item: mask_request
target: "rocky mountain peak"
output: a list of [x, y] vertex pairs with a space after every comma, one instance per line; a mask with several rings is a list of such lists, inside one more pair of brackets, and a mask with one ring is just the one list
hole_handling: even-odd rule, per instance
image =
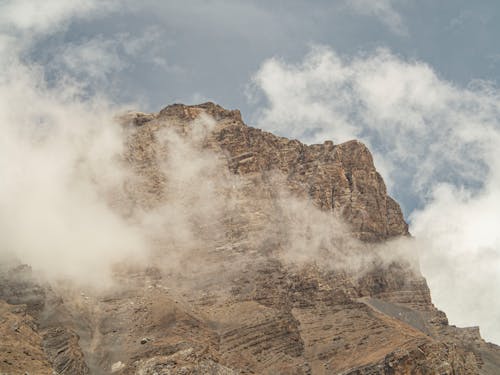
[[210, 102], [189, 106], [182, 104], [175, 104], [169, 105], [160, 111], [157, 118], [172, 118], [187, 120], [194, 120], [200, 113], [204, 113], [210, 116], [216, 121], [227, 120], [233, 120], [242, 123], [242, 118], [239, 110], [227, 110], [217, 104]]
[[[388, 195], [384, 182], [374, 165], [371, 153], [363, 143], [355, 140], [336, 145], [331, 141], [326, 141], [322, 144], [306, 145], [297, 140], [291, 140], [245, 125], [242, 120], [240, 112], [236, 110], [226, 110], [212, 102], [193, 106], [175, 104], [165, 107], [155, 118], [148, 118], [149, 128], [153, 133], [162, 127], [161, 123], [170, 121], [184, 128], [203, 113], [212, 117], [216, 122], [212, 137], [212, 150], [223, 154], [226, 159], [229, 170], [238, 175], [265, 174], [275, 171], [286, 177], [288, 188], [296, 194], [311, 200], [318, 207], [324, 210], [329, 210], [351, 224], [355, 236], [366, 241], [379, 241], [402, 235], [408, 235], [408, 228], [398, 204]], [[136, 114], [136, 123], [145, 124], [143, 114]]]
[[107, 289], [83, 291], [75, 283], [51, 284], [32, 277], [30, 267], [22, 267], [22, 278], [11, 269], [0, 270], [0, 373], [13, 374], [35, 373], [40, 374], [305, 374], [496, 374], [500, 365], [500, 348], [481, 339], [477, 328], [459, 328], [449, 325], [445, 314], [434, 307], [425, 279], [409, 259], [391, 254], [409, 240], [408, 228], [398, 204], [389, 195], [367, 147], [355, 140], [340, 144], [329, 141], [311, 146], [245, 125], [238, 110], [227, 110], [213, 103], [190, 106], [175, 103], [154, 114], [131, 112], [119, 117], [127, 136], [123, 160], [131, 177], [113, 197], [112, 208], [135, 224], [145, 217], [148, 230], [155, 224], [158, 230], [150, 233], [151, 255], [147, 264], [120, 264], [115, 267], [116, 286]]

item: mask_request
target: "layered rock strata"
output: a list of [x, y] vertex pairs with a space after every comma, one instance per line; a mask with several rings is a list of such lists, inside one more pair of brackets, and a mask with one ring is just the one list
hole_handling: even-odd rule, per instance
[[[120, 119], [129, 136], [123, 162], [135, 175], [112, 201], [113, 208], [132, 219], [151, 211], [165, 214], [161, 207], [189, 210], [189, 215], [176, 210], [177, 220], [188, 222], [196, 238], [184, 243], [174, 234], [152, 234], [154, 267], [125, 267], [116, 272], [117, 286], [100, 292], [50, 286], [33, 278], [29, 268], [0, 272], [0, 333], [0, 374], [77, 374], [393, 374], [497, 374], [500, 368], [500, 348], [481, 339], [477, 328], [461, 329], [449, 325], [444, 313], [434, 308], [426, 281], [408, 259], [382, 256], [386, 241], [409, 237], [408, 229], [398, 204], [389, 196], [367, 148], [357, 140], [337, 145], [329, 141], [319, 145], [307, 145], [246, 126], [238, 111], [229, 111], [209, 102], [198, 106], [172, 105], [155, 114], [130, 113]], [[173, 268], [166, 265], [173, 247], [177, 252], [182, 245], [186, 248]]]

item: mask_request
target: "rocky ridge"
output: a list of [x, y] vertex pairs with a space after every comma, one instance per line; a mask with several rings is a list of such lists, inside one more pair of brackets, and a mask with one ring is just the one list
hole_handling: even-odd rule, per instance
[[[478, 329], [450, 327], [444, 313], [434, 308], [426, 281], [411, 263], [399, 258], [379, 261], [378, 255], [369, 257], [369, 265], [354, 270], [345, 263], [358, 255], [384, 250], [384, 244], [410, 235], [398, 204], [387, 195], [384, 182], [376, 170], [369, 150], [358, 140], [336, 145], [329, 141], [319, 145], [307, 145], [244, 125], [239, 111], [229, 111], [209, 102], [197, 106], [171, 105], [156, 114], [130, 113], [120, 119], [129, 137], [123, 161], [136, 176], [112, 203], [124, 215], [132, 217], [138, 212], [153, 210], [175, 200], [197, 208], [187, 221], [193, 224], [197, 237], [175, 266], [183, 271], [161, 266], [170, 247], [180, 246], [177, 237], [155, 237], [154, 266], [130, 267], [115, 273], [120, 286], [97, 292], [50, 286], [32, 276], [29, 266], [5, 267], [0, 272], [0, 333], [0, 374], [22, 374], [284, 374], [496, 374], [500, 368], [500, 348], [481, 339]], [[176, 177], [190, 158], [201, 167], [180, 184]], [[212, 189], [202, 188], [203, 178], [217, 179]], [[174, 148], [183, 139], [190, 139], [188, 147]], [[181, 158], [172, 158], [172, 153], [181, 154]], [[193, 256], [202, 267], [195, 267]]]

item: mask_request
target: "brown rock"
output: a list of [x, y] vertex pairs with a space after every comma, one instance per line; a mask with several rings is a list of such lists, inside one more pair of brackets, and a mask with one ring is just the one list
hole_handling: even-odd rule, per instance
[[[23, 369], [42, 374], [57, 373], [180, 374], [497, 374], [500, 367], [500, 347], [483, 342], [476, 328], [462, 329], [449, 326], [445, 314], [434, 307], [425, 279], [405, 261], [379, 261], [375, 248], [385, 240], [410, 236], [399, 206], [390, 196], [367, 148], [357, 140], [335, 145], [330, 141], [317, 145], [308, 145], [245, 126], [238, 111], [229, 111], [211, 102], [194, 106], [170, 105], [157, 114], [129, 113], [120, 119], [129, 133], [124, 161], [135, 174], [113, 206], [124, 215], [133, 218], [137, 211], [149, 213], [170, 202], [192, 213], [186, 220], [196, 235], [196, 241], [173, 245], [160, 236], [155, 239], [154, 267], [130, 266], [115, 274], [121, 288], [85, 296], [84, 304], [76, 291], [39, 285], [27, 275], [18, 281], [9, 274], [0, 274], [0, 299], [0, 332], [6, 341], [0, 352], [0, 371], [19, 374]], [[172, 165], [170, 144], [163, 139], [192, 139], [179, 160], [194, 158], [203, 168], [188, 176], [187, 185], [175, 185], [182, 163]], [[347, 266], [334, 264], [358, 254], [372, 254], [371, 263], [358, 274]], [[173, 246], [179, 263], [174, 267], [161, 267], [170, 260], [163, 258]], [[211, 130], [196, 128], [205, 115], [214, 119]], [[211, 189], [201, 190], [201, 183], [212, 182]], [[36, 358], [30, 368], [22, 357]], [[290, 237], [294, 228], [303, 230], [296, 237]], [[195, 178], [198, 173], [211, 181]], [[289, 252], [294, 245], [300, 254]], [[317, 244], [315, 235], [325, 242]], [[301, 254], [306, 261], [296, 261]]]

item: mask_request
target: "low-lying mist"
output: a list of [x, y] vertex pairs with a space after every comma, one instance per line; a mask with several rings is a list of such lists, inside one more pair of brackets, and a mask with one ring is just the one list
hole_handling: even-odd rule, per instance
[[348, 226], [330, 213], [321, 211], [307, 200], [294, 196], [285, 188], [284, 177], [275, 171], [271, 179], [252, 179], [230, 173], [227, 160], [211, 140], [216, 121], [203, 113], [189, 124], [181, 125], [157, 118], [144, 125], [137, 126], [126, 120], [128, 116], [115, 116], [122, 110], [95, 98], [83, 101], [62, 91], [37, 87], [25, 80], [22, 95], [30, 98], [28, 109], [21, 105], [20, 97], [13, 96], [8, 84], [1, 92], [11, 103], [2, 120], [1, 161], [0, 219], [4, 234], [0, 241], [1, 257], [14, 256], [51, 282], [62, 279], [95, 287], [110, 286], [116, 265], [153, 265], [167, 273], [175, 273], [196, 284], [237, 274], [241, 268], [269, 257], [279, 258], [289, 265], [300, 266], [315, 263], [326, 269], [347, 271], [359, 275], [381, 263], [404, 259], [408, 253], [401, 244], [372, 246], [361, 243], [350, 235]]
[[111, 121], [114, 109], [95, 101], [77, 102], [64, 93], [37, 86], [36, 82], [29, 82], [29, 75], [21, 81], [8, 82], [0, 87], [2, 109], [0, 123], [2, 135], [0, 142], [0, 203], [1, 207], [0, 220], [2, 230], [1, 253], [14, 253], [24, 262], [31, 264], [51, 277], [68, 276], [83, 280], [98, 280], [110, 264], [125, 257], [139, 256], [144, 241], [140, 233], [123, 218], [110, 209], [105, 196], [122, 185], [127, 172], [119, 162], [123, 147], [121, 129]]

